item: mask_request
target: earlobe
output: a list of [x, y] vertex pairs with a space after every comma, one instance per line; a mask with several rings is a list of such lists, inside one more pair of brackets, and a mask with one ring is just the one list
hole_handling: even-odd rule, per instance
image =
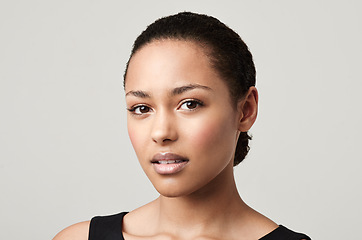
[[253, 86], [251, 87], [250, 87], [247, 93], [243, 99], [238, 103], [238, 110], [240, 114], [238, 130], [241, 132], [246, 132], [251, 128], [255, 121], [257, 116], [258, 110], [258, 93], [257, 89]]

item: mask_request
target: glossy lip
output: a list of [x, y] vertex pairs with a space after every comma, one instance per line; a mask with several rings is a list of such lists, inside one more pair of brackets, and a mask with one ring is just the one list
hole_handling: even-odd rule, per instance
[[187, 158], [173, 153], [166, 152], [164, 153], [158, 153], [154, 155], [151, 161], [155, 171], [160, 174], [164, 175], [168, 175], [177, 173], [181, 171], [187, 165], [189, 161]]

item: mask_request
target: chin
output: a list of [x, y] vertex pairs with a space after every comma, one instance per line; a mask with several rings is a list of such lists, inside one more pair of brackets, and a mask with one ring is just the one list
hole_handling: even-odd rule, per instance
[[173, 198], [182, 197], [183, 195], [179, 193], [175, 192], [163, 192], [157, 191], [159, 192], [161, 196], [169, 198]]
[[161, 195], [164, 197], [171, 198], [175, 198], [188, 196], [193, 192], [180, 192], [172, 191], [174, 192], [169, 191], [165, 192], [158, 191], [160, 194]]
[[189, 188], [183, 184], [181, 184], [181, 186], [178, 184], [167, 184], [163, 183], [165, 184], [159, 185], [154, 184], [155, 189], [157, 190], [159, 194], [165, 197], [172, 198], [188, 196], [189, 195], [196, 191], [197, 191], [197, 189]]

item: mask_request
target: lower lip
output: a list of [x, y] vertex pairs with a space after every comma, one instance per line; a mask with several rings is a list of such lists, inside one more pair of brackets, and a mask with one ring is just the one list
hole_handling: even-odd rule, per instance
[[187, 165], [188, 161], [184, 161], [184, 162], [168, 164], [162, 164], [154, 163], [152, 164], [155, 170], [158, 174], [166, 175], [178, 173], [179, 172]]

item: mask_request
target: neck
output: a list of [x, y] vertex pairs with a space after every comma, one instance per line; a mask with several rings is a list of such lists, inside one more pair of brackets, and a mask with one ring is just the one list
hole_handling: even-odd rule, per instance
[[166, 230], [175, 229], [175, 233], [185, 231], [185, 228], [191, 234], [204, 232], [208, 229], [215, 231], [215, 229], [222, 228], [227, 226], [245, 211], [247, 207], [240, 197], [237, 190], [233, 174], [233, 166], [231, 165], [225, 168], [221, 174], [203, 188], [198, 191], [186, 196], [171, 198], [163, 196], [160, 196], [156, 201], [159, 213], [159, 228]]

